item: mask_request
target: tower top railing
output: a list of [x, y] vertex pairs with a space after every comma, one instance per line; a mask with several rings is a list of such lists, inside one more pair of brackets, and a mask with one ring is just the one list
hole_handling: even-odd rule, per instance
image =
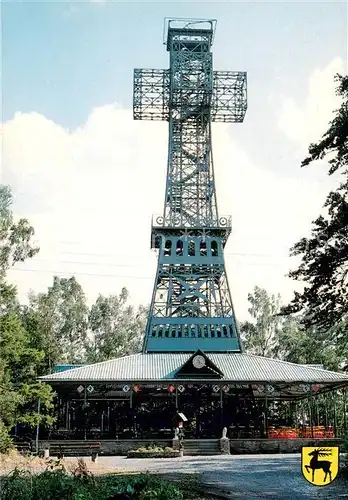
[[214, 38], [217, 20], [215, 19], [197, 19], [175, 18], [165, 18], [164, 24], [163, 39], [163, 44], [166, 45], [167, 50], [170, 50], [171, 44], [171, 37], [175, 34], [186, 32], [184, 33], [188, 36], [199, 36], [199, 34], [205, 34], [210, 31], [211, 37], [210, 43], [212, 46]]

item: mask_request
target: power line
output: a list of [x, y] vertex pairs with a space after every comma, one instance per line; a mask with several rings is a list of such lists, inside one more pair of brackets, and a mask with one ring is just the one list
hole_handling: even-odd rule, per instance
[[[149, 279], [153, 280], [155, 275], [147, 276], [120, 275], [116, 274], [104, 273], [95, 273], [72, 271], [67, 271], [47, 269], [26, 269], [16, 267], [18, 268], [12, 268], [11, 271], [18, 272], [26, 272], [45, 273], [62, 276], [68, 275], [81, 276], [90, 276], [110, 278], [135, 279]], [[265, 268], [266, 264], [258, 263], [249, 263], [247, 267], [252, 267], [256, 266]], [[273, 262], [271, 267], [282, 267], [282, 264], [277, 264]], [[126, 266], [119, 265], [118, 267], [126, 267]], [[74, 261], [70, 263], [75, 264]], [[80, 262], [76, 264], [81, 264]], [[129, 267], [133, 266], [128, 266]]]
[[149, 279], [153, 280], [155, 276], [132, 276], [128, 275], [128, 276], [112, 274], [88, 273], [76, 272], [60, 271], [41, 269], [30, 269], [16, 268], [12, 268], [11, 271], [20, 272], [28, 272], [43, 273], [47, 273], [55, 275], [67, 275], [73, 274], [71, 275], [92, 276], [110, 278], [136, 279]]
[[[224, 252], [224, 256], [252, 257], [263, 257], [268, 258], [268, 257], [285, 259], [290, 257], [290, 255], [280, 254], [268, 254], [241, 252]], [[70, 255], [82, 256], [97, 257], [110, 257], [116, 259], [125, 258], [129, 259], [129, 255], [120, 256], [113, 254], [92, 253], [86, 252], [60, 252], [61, 254]], [[98, 262], [89, 262], [73, 261], [68, 260], [64, 261], [58, 261], [59, 263], [88, 264], [98, 264]], [[117, 266], [132, 267], [131, 265], [127, 264], [111, 264]], [[36, 261], [48, 261], [48, 259], [35, 258]], [[99, 263], [102, 264], [109, 264], [107, 263]]]

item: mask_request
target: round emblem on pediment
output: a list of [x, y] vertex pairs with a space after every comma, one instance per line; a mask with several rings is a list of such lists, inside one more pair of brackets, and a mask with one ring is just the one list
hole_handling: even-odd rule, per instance
[[205, 358], [201, 355], [197, 355], [193, 358], [192, 362], [193, 366], [198, 369], [200, 369], [204, 367], [205, 365]]

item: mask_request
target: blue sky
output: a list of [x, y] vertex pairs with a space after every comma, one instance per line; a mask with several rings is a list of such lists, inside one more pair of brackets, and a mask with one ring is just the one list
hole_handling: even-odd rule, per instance
[[334, 95], [333, 73], [347, 70], [347, 5], [342, 2], [132, 2], [26, 2], [4, 1], [2, 5], [2, 43], [4, 148], [0, 173], [1, 181], [13, 186], [16, 214], [27, 216], [34, 226], [41, 249], [39, 255], [27, 263], [18, 265], [12, 276], [23, 300], [30, 288], [42, 292], [51, 284], [53, 275], [77, 274], [90, 301], [99, 293], [117, 293], [123, 285], [129, 288], [136, 303], [149, 302], [157, 260], [149, 248], [150, 215], [163, 209], [167, 139], [166, 124], [133, 122], [131, 114], [133, 67], [168, 68], [168, 55], [162, 43], [164, 17], [217, 18], [217, 28], [213, 49], [214, 69], [248, 71], [248, 111], [243, 124], [220, 126], [213, 130], [215, 167], [217, 175], [218, 200], [221, 213], [233, 214], [233, 232], [226, 250], [227, 264], [238, 316], [245, 319], [248, 293], [257, 284], [289, 299], [295, 286], [285, 275], [292, 266], [287, 250], [301, 237], [309, 234], [311, 221], [318, 215], [330, 186], [326, 166], [300, 169], [310, 141], [317, 140], [325, 130], [337, 101]]
[[134, 67], [168, 67], [168, 56], [161, 43], [164, 16], [214, 18], [218, 20], [214, 51], [215, 69], [239, 69], [249, 71], [250, 113], [264, 115], [259, 118], [264, 120], [270, 107], [272, 94], [279, 91], [279, 80], [284, 93], [295, 89], [298, 97], [303, 99], [308, 68], [318, 66], [338, 55], [346, 60], [347, 42], [347, 6], [342, 2], [243, 3], [221, 2], [210, 3], [134, 2], [99, 3], [59, 2], [5, 2], [2, 7], [3, 29], [3, 73], [4, 121], [11, 119], [15, 111], [37, 111], [69, 128], [73, 128], [85, 121], [92, 107], [116, 101], [129, 108], [132, 103], [132, 73]]

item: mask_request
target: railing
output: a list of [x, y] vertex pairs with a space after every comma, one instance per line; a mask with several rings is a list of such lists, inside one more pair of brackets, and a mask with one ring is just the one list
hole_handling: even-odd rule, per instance
[[152, 227], [182, 227], [188, 229], [192, 227], [212, 228], [223, 229], [231, 229], [232, 223], [232, 218], [230, 215], [226, 216], [221, 216], [217, 219], [209, 219], [201, 216], [197, 216], [197, 219], [192, 221], [193, 222], [189, 225], [185, 217], [180, 217], [180, 215], [173, 216], [165, 218], [163, 215], [157, 214], [152, 215]]

